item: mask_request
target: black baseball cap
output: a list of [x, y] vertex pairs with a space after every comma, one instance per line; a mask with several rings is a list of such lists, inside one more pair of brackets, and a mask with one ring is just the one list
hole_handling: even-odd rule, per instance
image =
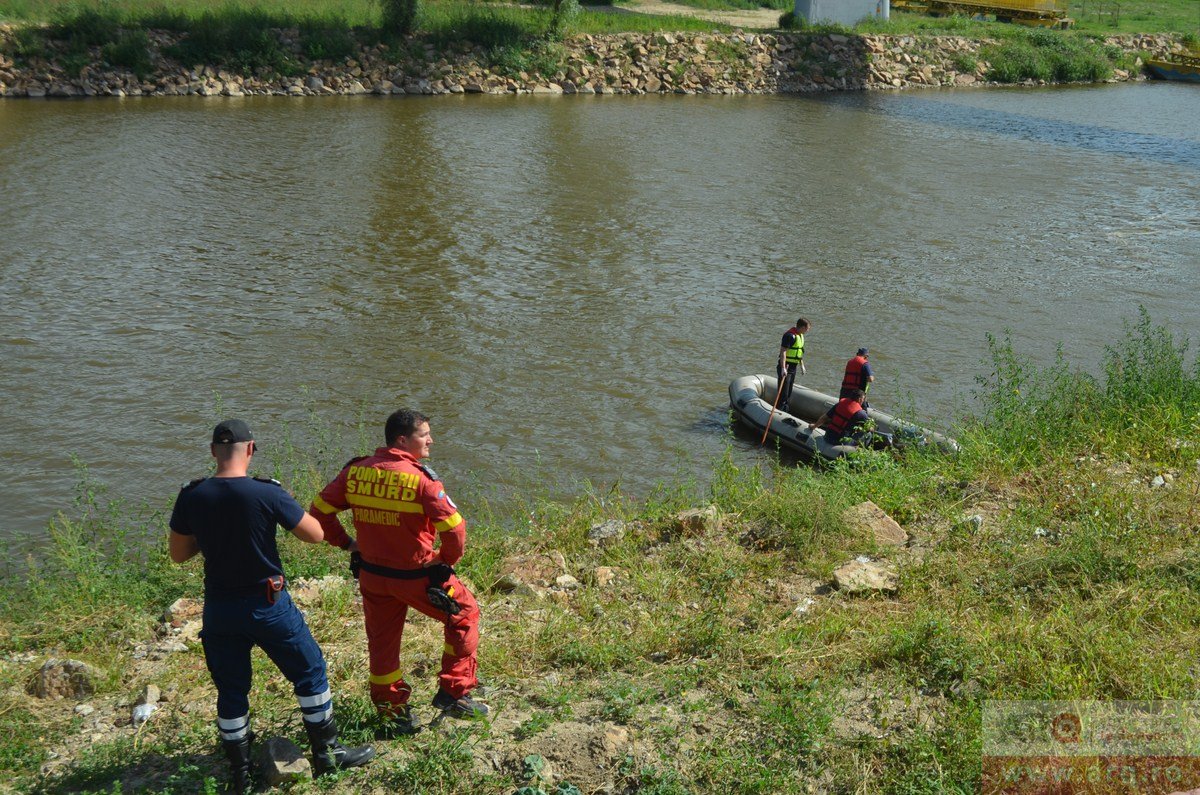
[[254, 437], [247, 423], [239, 419], [231, 419], [219, 423], [214, 429], [212, 439], [213, 444], [223, 444], [253, 441]]
[[856, 355], [860, 355], [864, 356], [869, 355], [869, 350], [865, 347], [860, 347], [857, 351]]

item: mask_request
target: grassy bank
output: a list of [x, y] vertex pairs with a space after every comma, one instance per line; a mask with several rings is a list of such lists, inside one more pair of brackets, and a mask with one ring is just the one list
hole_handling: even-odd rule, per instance
[[[584, 494], [571, 504], [470, 501], [471, 538], [463, 571], [479, 595], [485, 619], [480, 664], [496, 714], [490, 724], [444, 726], [382, 745], [383, 755], [370, 768], [292, 791], [512, 792], [521, 786], [588, 792], [611, 781], [616, 792], [834, 792], [922, 793], [973, 792], [980, 788], [980, 714], [986, 699], [1190, 699], [1196, 688], [1194, 650], [1200, 641], [1200, 372], [1186, 345], [1142, 315], [1117, 338], [1099, 374], [1078, 373], [1067, 359], [1036, 368], [999, 338], [979, 377], [980, 415], [957, 430], [963, 453], [952, 459], [918, 453], [829, 471], [717, 461], [711, 487], [671, 482], [640, 502], [609, 493]], [[153, 638], [159, 612], [177, 596], [201, 594], [198, 567], [172, 568], [161, 546], [147, 550], [137, 539], [164, 534], [162, 513], [134, 516], [85, 486], [73, 519], [55, 522], [45, 556], [28, 578], [0, 584], [0, 768], [19, 792], [202, 792], [223, 774], [213, 750], [210, 687], [197, 644], [152, 663], [133, 651]], [[325, 652], [350, 740], [366, 740], [373, 730], [366, 696], [364, 639], [350, 586], [331, 587], [308, 612]], [[98, 694], [88, 702], [117, 716], [148, 681], [175, 693], [143, 728], [98, 731], [67, 702], [38, 702], [22, 690], [37, 665], [51, 654], [80, 658], [100, 670]], [[559, 552], [581, 587], [540, 597], [492, 587], [516, 556]], [[268, 662], [258, 658], [253, 703], [260, 732], [302, 736], [290, 691]], [[834, 568], [861, 554], [888, 561], [901, 575], [894, 597], [853, 598], [827, 587]], [[428, 620], [411, 622], [403, 659], [426, 719], [441, 641]], [[352, 449], [316, 454], [284, 444], [273, 467], [304, 500]], [[873, 500], [904, 526], [914, 540], [906, 548], [881, 548], [841, 519], [845, 507]], [[284, 542], [291, 576], [343, 573], [340, 552]], [[721, 529], [680, 533], [670, 518], [680, 509], [715, 504], [723, 517]], [[607, 518], [625, 520], [628, 533], [609, 546], [588, 544], [588, 528]], [[45, 761], [56, 765], [52, 778], [36, 774]]]

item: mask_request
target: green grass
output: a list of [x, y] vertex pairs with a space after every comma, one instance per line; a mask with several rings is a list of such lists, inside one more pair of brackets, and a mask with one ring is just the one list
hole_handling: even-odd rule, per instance
[[[963, 451], [953, 459], [917, 450], [865, 466], [816, 470], [725, 458], [714, 463], [711, 484], [668, 482], [643, 501], [586, 492], [570, 503], [466, 500], [472, 539], [463, 573], [474, 583], [486, 618], [479, 670], [498, 691], [498, 711], [523, 709], [519, 720], [432, 731], [394, 744], [369, 768], [295, 791], [512, 791], [529, 783], [518, 765], [484, 773], [472, 754], [546, 755], [560, 724], [617, 725], [649, 752], [611, 760], [617, 788], [651, 792], [802, 793], [816, 782], [829, 791], [930, 793], [979, 791], [982, 708], [987, 699], [1188, 699], [1195, 690], [1194, 652], [1200, 633], [1200, 370], [1189, 345], [1142, 313], [1125, 324], [1095, 373], [1082, 371], [1065, 357], [1037, 367], [1003, 335], [993, 337], [977, 383], [978, 413], [956, 430]], [[0, 655], [30, 650], [77, 656], [103, 669], [97, 703], [136, 691], [147, 676], [129, 657], [130, 642], [152, 637], [155, 616], [177, 595], [200, 593], [198, 566], [171, 567], [162, 548], [164, 513], [137, 514], [107, 500], [81, 472], [80, 500], [69, 516], [56, 522], [41, 561], [27, 575], [0, 583]], [[142, 732], [89, 747], [40, 792], [111, 792], [115, 782], [143, 777], [148, 792], [199, 792], [221, 773], [206, 717], [170, 710]], [[25, 787], [47, 751], [82, 730], [68, 710], [16, 695], [36, 662], [0, 665], [0, 772]], [[363, 634], [348, 586], [307, 610], [312, 628], [326, 650], [347, 738], [355, 743], [370, 737], [373, 717], [365, 695]], [[584, 587], [565, 600], [500, 595], [488, 589], [508, 555], [560, 551]], [[354, 448], [330, 430], [301, 433], [271, 463], [304, 501]], [[833, 568], [862, 553], [891, 560], [901, 574], [900, 594], [892, 598], [852, 598], [803, 585], [828, 583]], [[262, 657], [255, 659], [255, 726], [299, 740], [291, 691]], [[842, 510], [868, 498], [887, 511], [917, 539], [912, 550], [886, 549], [845, 527]], [[177, 700], [208, 704], [213, 696], [197, 650], [172, 656], [157, 682], [179, 685]], [[422, 666], [411, 682], [428, 690], [441, 641], [435, 626], [417, 619], [405, 637], [405, 666]], [[288, 541], [280, 544], [290, 574], [343, 573], [343, 553]], [[724, 517], [721, 531], [682, 536], [671, 519], [676, 510], [711, 503]], [[629, 531], [618, 542], [597, 549], [585, 541], [589, 526], [608, 518], [624, 519]], [[616, 567], [622, 574], [608, 589], [589, 584], [596, 566]], [[842, 725], [849, 716], [874, 728], [860, 735]], [[1154, 489], [1150, 480], [1172, 474], [1171, 485]], [[604, 782], [571, 779], [584, 792]], [[814, 600], [800, 615], [796, 593]]]

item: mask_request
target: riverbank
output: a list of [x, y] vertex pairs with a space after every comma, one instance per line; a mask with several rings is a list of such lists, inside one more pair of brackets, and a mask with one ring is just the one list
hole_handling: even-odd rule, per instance
[[429, 37], [411, 36], [401, 45], [353, 44], [342, 59], [312, 58], [312, 37], [300, 28], [272, 29], [272, 66], [254, 62], [193, 62], [187, 55], [187, 37], [173, 31], [149, 30], [132, 45], [84, 46], [48, 37], [36, 39], [11, 27], [0, 30], [0, 95], [9, 98], [263, 95], [282, 96], [440, 94], [751, 94], [859, 90], [894, 90], [920, 87], [1142, 80], [1142, 60], [1181, 48], [1181, 37], [1168, 34], [1140, 34], [1097, 39], [1056, 31], [1019, 32], [998, 40], [935, 36], [822, 33], [626, 33], [577, 35], [558, 42], [540, 42], [524, 50], [438, 42]]
[[[1200, 638], [1196, 572], [1200, 546], [1200, 370], [1188, 347], [1144, 316], [1116, 336], [1099, 375], [1076, 372], [1066, 360], [1040, 370], [999, 340], [981, 379], [981, 414], [954, 431], [964, 448], [957, 458], [918, 454], [829, 471], [717, 461], [711, 487], [666, 483], [651, 499], [633, 502], [613, 492], [583, 495], [569, 506], [539, 501], [463, 505], [472, 529], [461, 573], [479, 596], [483, 617], [480, 669], [494, 713], [490, 723], [437, 725], [412, 738], [382, 742], [374, 764], [318, 785], [302, 780], [291, 792], [511, 792], [524, 785], [550, 792], [979, 792], [983, 711], [991, 699], [1189, 699], [1196, 689], [1194, 650]], [[136, 515], [83, 484], [77, 514], [52, 526], [46, 555], [27, 580], [0, 582], [0, 766], [12, 791], [46, 793], [209, 792], [225, 779], [212, 728], [214, 697], [195, 635], [199, 566], [172, 567], [161, 544], [148, 549], [143, 540], [166, 535], [162, 511]], [[284, 541], [285, 565], [328, 659], [345, 737], [356, 744], [373, 737], [359, 605], [340, 551]], [[256, 656], [253, 719], [259, 736], [303, 737], [290, 688], [265, 659]], [[402, 661], [424, 723], [442, 641], [432, 622], [417, 618], [409, 626]], [[288, 484], [303, 502], [321, 485], [313, 452], [296, 450], [286, 468]], [[54, 679], [50, 659], [82, 662]]]

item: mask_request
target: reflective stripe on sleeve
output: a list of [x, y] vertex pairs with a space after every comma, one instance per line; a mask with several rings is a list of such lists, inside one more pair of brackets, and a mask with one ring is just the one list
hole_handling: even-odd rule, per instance
[[320, 496], [316, 496], [313, 501], [313, 506], [317, 508], [321, 513], [328, 514], [336, 514], [339, 510], [325, 501]]
[[369, 680], [370, 684], [387, 685], [395, 683], [403, 678], [402, 669], [397, 669], [390, 673], [382, 675], [370, 675]]
[[460, 513], [456, 512], [446, 518], [433, 523], [435, 528], [439, 532], [451, 530], [458, 526], [463, 520]]

